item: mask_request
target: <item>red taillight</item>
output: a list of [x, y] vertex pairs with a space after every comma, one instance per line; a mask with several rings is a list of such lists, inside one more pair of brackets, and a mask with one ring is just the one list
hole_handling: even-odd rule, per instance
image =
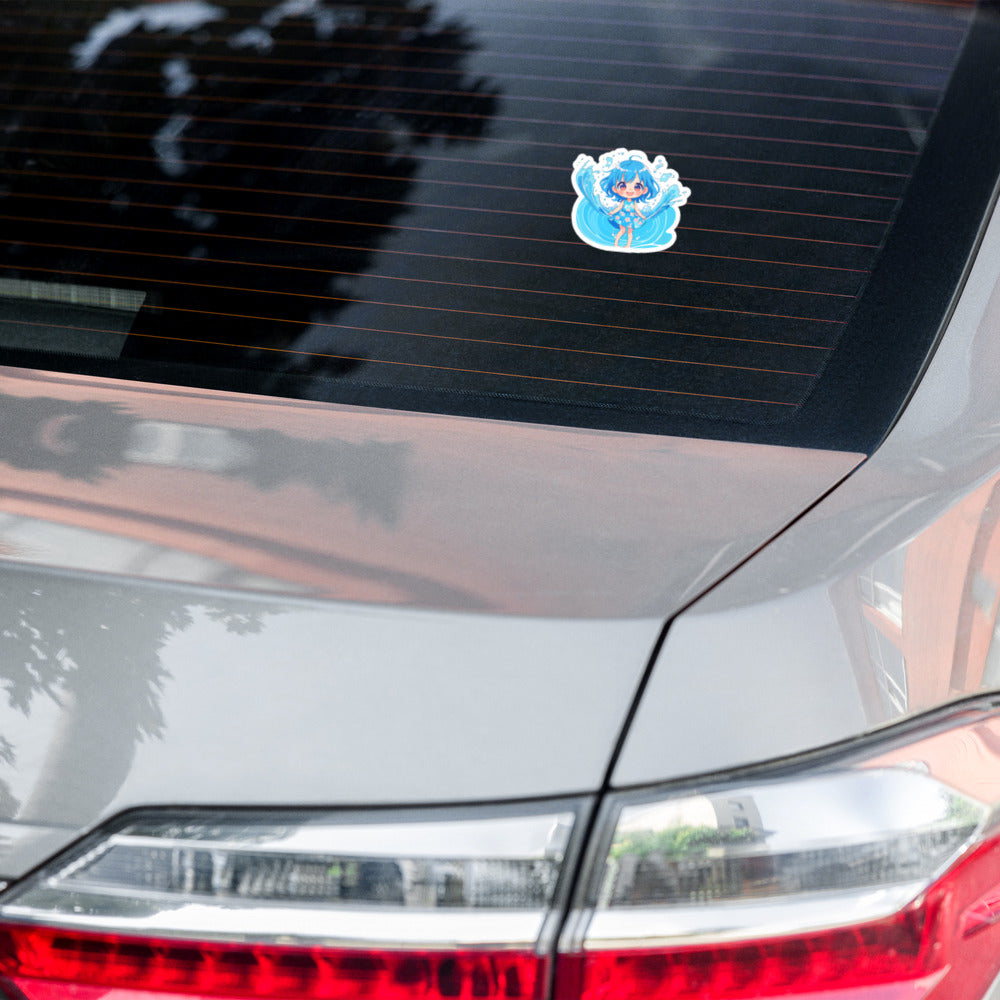
[[1000, 838], [980, 846], [904, 910], [884, 919], [807, 934], [684, 947], [605, 949], [559, 956], [556, 967], [554, 1000], [746, 1000], [750, 998], [807, 998], [811, 1000], [916, 1000], [931, 993], [934, 1000], [982, 1000], [1000, 966], [1000, 921], [982, 921], [984, 891], [990, 900], [1000, 892]]
[[83, 933], [24, 925], [0, 928], [0, 971], [29, 1000], [91, 1000], [125, 1000], [130, 997], [154, 1000], [175, 996], [248, 1000], [355, 1000], [445, 1000], [451, 998], [514, 1000], [541, 1000], [545, 984], [545, 960], [523, 951], [372, 951], [195, 942]]
[[943, 976], [943, 956], [936, 947], [936, 915], [920, 909], [875, 924], [789, 938], [666, 950], [646, 949], [599, 952], [560, 958], [557, 967], [555, 1000], [692, 1000], [709, 997], [718, 1000], [809, 995], [826, 996], [835, 991], [838, 997], [920, 998]]

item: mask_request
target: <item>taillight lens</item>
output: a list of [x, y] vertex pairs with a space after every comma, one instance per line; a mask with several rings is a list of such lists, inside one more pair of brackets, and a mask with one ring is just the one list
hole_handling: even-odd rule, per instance
[[602, 832], [563, 935], [555, 973], [555, 1000], [739, 1000], [770, 997], [851, 1000], [916, 1000], [931, 993], [934, 999], [982, 1000], [1000, 970], [1000, 838], [993, 810], [1000, 799], [1000, 717], [986, 711], [963, 713], [933, 731], [878, 743], [852, 757], [739, 783], [711, 784], [683, 791], [621, 793], [607, 799], [597, 826]]
[[585, 846], [581, 841], [588, 805], [583, 799], [520, 807], [366, 814], [180, 811], [133, 814], [103, 828], [0, 896], [0, 992], [15, 1000], [349, 1000], [697, 1000], [923, 1000], [980, 1000], [1000, 993], [1000, 711], [984, 705], [870, 741], [857, 750], [777, 769], [761, 769], [742, 780], [617, 792], [604, 797]]
[[0, 917], [0, 982], [14, 998], [119, 1000], [181, 997], [292, 1000], [362, 997], [396, 1000], [472, 997], [541, 1000], [547, 988], [553, 922], [564, 861], [580, 805], [570, 801], [560, 809], [482, 810], [472, 818], [437, 813], [355, 816], [303, 812], [226, 814], [197, 811], [135, 815], [95, 835], [4, 895]]

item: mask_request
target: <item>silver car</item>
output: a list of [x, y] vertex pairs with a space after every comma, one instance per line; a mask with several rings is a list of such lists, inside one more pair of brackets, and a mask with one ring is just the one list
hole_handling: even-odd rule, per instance
[[1000, 15], [994, 3], [957, 0], [508, 0], [10, 0], [0, 5], [0, 829], [0, 994], [12, 1000], [307, 1000], [599, 1000], [778, 997], [817, 1000], [972, 1000], [1000, 996], [1000, 340], [1000, 220], [992, 215], [1000, 160]]

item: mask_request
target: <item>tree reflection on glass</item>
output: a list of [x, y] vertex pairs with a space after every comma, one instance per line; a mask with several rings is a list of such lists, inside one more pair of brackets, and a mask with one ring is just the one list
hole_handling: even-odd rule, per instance
[[[0, 162], [11, 174], [4, 204], [8, 275], [11, 279], [74, 282], [140, 291], [145, 298], [123, 352], [141, 377], [161, 377], [140, 365], [161, 360], [271, 372], [289, 368], [335, 377], [364, 364], [363, 358], [284, 354], [311, 323], [329, 322], [346, 302], [358, 300], [355, 278], [370, 266], [374, 251], [409, 207], [422, 149], [480, 135], [495, 112], [497, 96], [484, 81], [465, 78], [461, 68], [472, 45], [463, 25], [438, 19], [433, 4], [384, 0], [365, 3], [301, 0], [267, 4], [167, 0], [121, 7], [115, 0], [92, 0], [82, 5], [9, 5], [0, 18], [28, 42], [23, 56], [0, 69], [0, 87], [6, 94]], [[64, 321], [68, 353], [101, 319]]]

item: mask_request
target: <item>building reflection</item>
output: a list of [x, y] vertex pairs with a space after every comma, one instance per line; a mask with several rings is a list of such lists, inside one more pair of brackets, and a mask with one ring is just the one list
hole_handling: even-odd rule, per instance
[[845, 628], [845, 634], [854, 640], [854, 662], [858, 665], [859, 682], [869, 694], [875, 688], [887, 719], [921, 711], [975, 692], [1000, 687], [1000, 642], [998, 614], [1000, 607], [1000, 536], [997, 504], [1000, 476], [995, 476], [960, 500], [907, 543], [876, 561], [855, 578], [862, 614], [859, 628]]

